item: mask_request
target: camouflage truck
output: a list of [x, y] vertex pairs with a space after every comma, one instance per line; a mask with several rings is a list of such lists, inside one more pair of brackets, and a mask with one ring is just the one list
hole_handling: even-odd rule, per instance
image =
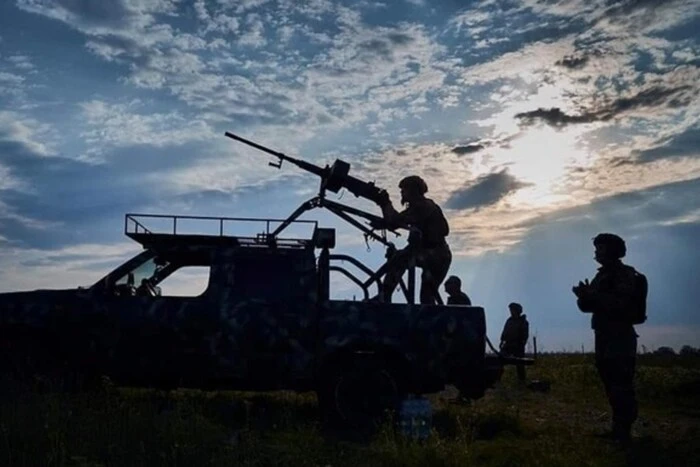
[[[367, 292], [359, 301], [330, 299], [330, 272], [341, 271], [361, 285], [356, 276], [334, 263], [352, 261], [362, 270], [367, 268], [351, 257], [329, 253], [335, 245], [335, 230], [319, 228], [315, 221], [294, 221], [312, 224], [309, 238], [270, 237], [267, 232], [250, 237], [223, 234], [225, 222], [252, 222], [241, 218], [165, 217], [175, 228], [163, 234], [147, 229], [145, 219], [164, 217], [126, 214], [125, 233], [143, 246], [143, 250], [89, 287], [66, 290], [41, 290], [0, 294], [0, 337], [4, 375], [49, 375], [62, 378], [107, 376], [117, 385], [168, 388], [317, 391], [323, 412], [331, 420], [351, 423], [359, 417], [374, 416], [408, 394], [436, 393], [451, 384], [476, 399], [501, 375], [502, 366], [485, 355], [486, 330], [484, 309], [480, 307], [379, 303], [368, 300]], [[171, 296], [162, 293], [158, 285], [178, 271], [192, 267], [208, 269], [205, 290], [195, 296]], [[214, 221], [221, 225], [219, 234], [188, 234], [177, 232], [176, 223], [194, 219]]]

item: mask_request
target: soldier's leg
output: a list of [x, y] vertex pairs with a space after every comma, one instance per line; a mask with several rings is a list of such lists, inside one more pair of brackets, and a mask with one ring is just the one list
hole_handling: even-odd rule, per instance
[[449, 250], [444, 251], [440, 249], [428, 250], [422, 253], [420, 257], [420, 265], [422, 269], [421, 277], [420, 300], [420, 304], [437, 304], [436, 297], [439, 292], [439, 288], [448, 273], [452, 258]]
[[382, 287], [382, 292], [381, 297], [383, 302], [390, 303], [394, 291], [404, 273], [409, 266], [411, 261], [413, 258], [413, 253], [408, 249], [403, 249], [397, 251], [389, 261]]
[[612, 436], [617, 439], [629, 439], [631, 427], [637, 417], [637, 406], [633, 383], [636, 360], [636, 335], [631, 328], [629, 332], [618, 332], [613, 335], [596, 336], [596, 365], [601, 376], [612, 412]]
[[636, 344], [637, 338], [635, 332], [624, 333], [618, 337], [610, 363], [610, 400], [613, 411], [613, 430], [623, 436], [628, 436], [632, 426], [638, 415], [638, 411], [634, 383], [636, 360]]
[[602, 334], [596, 331], [595, 336], [595, 365], [602, 382], [608, 400], [611, 406], [612, 406], [610, 391], [610, 383], [609, 385], [610, 378], [609, 359], [606, 358], [608, 339]]
[[616, 360], [613, 364], [616, 370], [611, 372], [610, 398], [613, 411], [613, 429], [624, 434], [628, 434], [634, 422], [637, 418], [638, 412], [634, 384], [635, 363], [634, 359], [628, 358]]

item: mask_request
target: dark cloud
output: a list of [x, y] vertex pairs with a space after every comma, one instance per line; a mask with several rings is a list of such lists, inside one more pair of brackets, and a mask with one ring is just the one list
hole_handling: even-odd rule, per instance
[[458, 210], [479, 208], [495, 204], [509, 194], [529, 185], [531, 185], [518, 180], [505, 169], [501, 171], [485, 175], [480, 177], [473, 183], [460, 190], [453, 193], [447, 201], [445, 206], [450, 209], [456, 209]]
[[523, 123], [527, 125], [532, 124], [537, 120], [541, 120], [550, 125], [556, 127], [562, 127], [574, 123], [589, 123], [598, 119], [595, 114], [569, 115], [564, 113], [558, 108], [549, 108], [551, 109], [538, 108], [537, 110], [516, 114], [515, 118], [523, 121]]
[[409, 44], [414, 41], [413, 37], [407, 34], [393, 32], [395, 33], [389, 33], [387, 37], [389, 41], [396, 45], [405, 45]]
[[464, 146], [460, 146], [454, 147], [451, 151], [456, 154], [460, 155], [469, 154], [477, 152], [481, 150], [486, 146], [480, 143], [471, 143]]
[[367, 52], [371, 55], [377, 55], [387, 60], [391, 60], [393, 56], [393, 49], [398, 46], [403, 46], [409, 44], [414, 41], [414, 38], [407, 34], [403, 33], [390, 33], [384, 38], [375, 38], [359, 43], [357, 48], [361, 51]]
[[562, 59], [556, 62], [556, 65], [571, 69], [581, 69], [585, 67], [589, 60], [588, 54], [583, 56], [566, 56]]
[[645, 107], [659, 107], [666, 104], [672, 106], [686, 105], [691, 102], [682, 92], [692, 90], [691, 86], [685, 85], [668, 88], [657, 86], [643, 90], [632, 96], [619, 98], [597, 110], [587, 110], [578, 115], [569, 115], [557, 108], [546, 109], [542, 108], [532, 111], [515, 114], [515, 118], [520, 120], [527, 125], [533, 124], [536, 120], [540, 120], [554, 127], [563, 127], [570, 124], [583, 123], [588, 123], [596, 121], [608, 121], [626, 112]]
[[639, 151], [634, 151], [635, 161], [645, 163], [667, 158], [691, 156], [700, 156], [700, 126], [693, 126], [678, 134], [657, 143], [657, 145], [651, 148]]

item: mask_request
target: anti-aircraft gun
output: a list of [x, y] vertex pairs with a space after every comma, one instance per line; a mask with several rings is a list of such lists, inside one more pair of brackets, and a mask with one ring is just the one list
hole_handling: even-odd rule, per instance
[[[336, 214], [361, 230], [367, 235], [388, 246], [385, 235], [376, 235], [373, 229], [383, 225], [383, 219], [370, 213], [329, 200], [325, 196], [326, 190], [336, 193], [345, 188], [356, 196], [378, 203], [380, 199], [386, 195], [386, 191], [376, 186], [371, 182], [366, 182], [349, 175], [350, 166], [347, 162], [337, 159], [331, 167], [327, 165], [323, 168], [303, 160], [294, 158], [241, 137], [230, 132], [225, 132], [226, 136], [272, 155], [279, 159], [277, 163], [269, 162], [270, 166], [280, 169], [283, 161], [287, 161], [306, 171], [310, 172], [321, 178], [320, 186], [318, 195], [303, 204], [283, 223], [270, 235], [276, 236], [293, 221], [306, 211], [318, 207], [323, 207]], [[358, 223], [356, 219], [350, 218], [348, 214], [359, 216], [369, 220], [372, 230]], [[399, 234], [392, 230], [397, 236]]]
[[[337, 193], [342, 189], [346, 189], [359, 198], [363, 198], [378, 204], [382, 198], [387, 196], [386, 191], [373, 183], [364, 181], [349, 175], [350, 164], [337, 158], [331, 166], [321, 167], [276, 151], [227, 131], [226, 136], [279, 158], [277, 163], [269, 162], [268, 165], [280, 169], [283, 161], [287, 161], [308, 172], [315, 174], [321, 179], [318, 194], [300, 205], [279, 227], [270, 234], [271, 241], [300, 216], [305, 212], [318, 207], [325, 208], [363, 232], [366, 240], [370, 238], [381, 243], [387, 248], [385, 256], [388, 260], [380, 268], [373, 272], [353, 257], [346, 255], [329, 255], [325, 249], [320, 259], [329, 269], [341, 272], [362, 288], [366, 296], [368, 286], [376, 282], [380, 291], [382, 284], [380, 279], [386, 271], [388, 262], [397, 248], [387, 238], [387, 231], [399, 237], [400, 233], [388, 228], [382, 218], [368, 212], [330, 200], [326, 196], [326, 191]], [[402, 279], [399, 284], [409, 304], [415, 302], [415, 268], [408, 269], [408, 285]], [[328, 265], [328, 260], [341, 260], [350, 262], [369, 275], [367, 281], [361, 281], [342, 267]], [[353, 216], [359, 217], [369, 221], [369, 225], [364, 225]], [[438, 303], [442, 304], [441, 297], [437, 296]]]

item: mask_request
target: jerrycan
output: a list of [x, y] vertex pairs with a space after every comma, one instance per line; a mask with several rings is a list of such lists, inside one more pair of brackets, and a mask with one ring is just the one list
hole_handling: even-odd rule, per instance
[[410, 396], [401, 402], [398, 413], [398, 427], [400, 432], [406, 437], [419, 440], [425, 440], [429, 436], [432, 425], [432, 409], [430, 401], [426, 398], [422, 397], [412, 397]]

